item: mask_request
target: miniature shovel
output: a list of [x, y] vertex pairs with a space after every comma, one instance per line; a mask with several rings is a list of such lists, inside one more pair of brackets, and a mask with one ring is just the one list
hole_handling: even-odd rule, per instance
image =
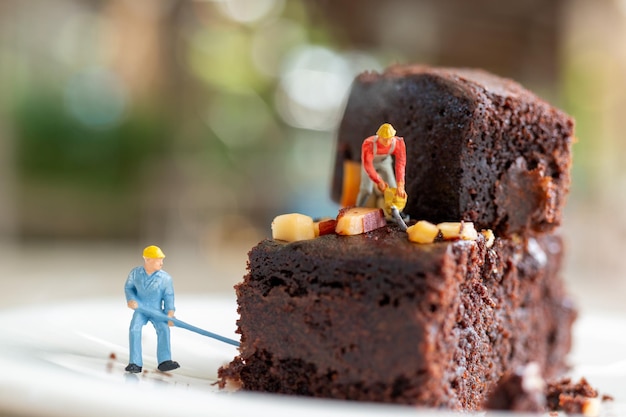
[[405, 222], [400, 215], [400, 211], [402, 211], [406, 205], [407, 199], [406, 197], [399, 197], [396, 193], [396, 188], [387, 187], [384, 192], [384, 210], [386, 214], [391, 216], [398, 225], [402, 231], [407, 231], [407, 226]]
[[397, 207], [393, 206], [391, 208], [392, 216], [400, 228], [401, 230], [406, 232], [408, 227], [404, 220], [402, 218]]
[[240, 343], [236, 340], [230, 339], [197, 327], [189, 324], [181, 320], [177, 319], [173, 317], [169, 317], [161, 311], [149, 309], [139, 306], [135, 309], [147, 316], [160, 321], [170, 321], [177, 327], [183, 328], [190, 331], [203, 335], [234, 346], [239, 347]]

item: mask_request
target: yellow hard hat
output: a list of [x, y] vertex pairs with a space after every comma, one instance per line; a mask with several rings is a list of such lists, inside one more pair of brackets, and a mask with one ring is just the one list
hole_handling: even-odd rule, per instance
[[151, 246], [147, 246], [143, 251], [143, 257], [146, 258], [165, 258], [165, 254], [163, 252], [159, 247], [152, 245]]
[[394, 137], [396, 133], [396, 131], [391, 124], [387, 123], [383, 123], [379, 128], [377, 132], [377, 135], [382, 138], [386, 139]]

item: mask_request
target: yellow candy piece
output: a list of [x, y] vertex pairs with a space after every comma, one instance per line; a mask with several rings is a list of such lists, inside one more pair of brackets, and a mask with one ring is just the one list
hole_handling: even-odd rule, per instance
[[289, 242], [312, 239], [315, 237], [314, 223], [312, 217], [297, 213], [292, 213], [288, 214], [285, 214], [275, 217], [271, 225], [273, 239], [281, 240]]
[[433, 243], [439, 234], [439, 230], [437, 226], [425, 220], [421, 220], [407, 229], [407, 233], [409, 241], [422, 244]]

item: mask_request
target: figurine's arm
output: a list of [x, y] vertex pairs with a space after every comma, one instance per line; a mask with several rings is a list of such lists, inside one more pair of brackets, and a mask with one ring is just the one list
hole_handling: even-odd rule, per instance
[[[175, 312], [173, 280], [169, 274], [167, 274], [164, 281], [163, 296], [163, 308], [166, 313], [168, 317], [174, 317]], [[168, 321], [168, 326], [173, 327], [173, 321]]]
[[401, 198], [406, 198], [405, 185], [406, 152], [405, 142], [402, 137], [397, 137], [396, 141], [396, 145], [393, 153], [395, 158], [395, 173], [397, 185], [397, 193]]
[[365, 171], [372, 181], [377, 184], [380, 189], [382, 184], [384, 184], [384, 182], [374, 167], [373, 163], [374, 157], [374, 148], [372, 140], [368, 138], [363, 142], [362, 147], [361, 160]]
[[127, 306], [132, 309], [137, 309], [138, 305], [135, 286], [134, 283], [135, 274], [133, 269], [129, 274], [125, 284], [125, 294], [127, 302]]
[[163, 310], [169, 315], [167, 316], [173, 317], [175, 310], [175, 301], [173, 284], [173, 280], [169, 274], [165, 273], [166, 276], [163, 282]]

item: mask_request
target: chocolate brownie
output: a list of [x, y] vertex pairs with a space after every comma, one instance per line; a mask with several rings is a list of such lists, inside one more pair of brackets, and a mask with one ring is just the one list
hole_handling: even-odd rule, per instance
[[290, 243], [266, 238], [249, 252], [248, 274], [236, 288], [240, 317], [237, 330], [241, 335], [240, 355], [219, 371], [221, 386], [232, 380], [246, 390], [354, 400], [400, 403], [456, 409], [479, 409], [504, 373], [532, 361], [537, 362], [545, 376], [557, 375], [565, 369], [565, 356], [570, 348], [570, 332], [575, 313], [559, 275], [563, 248], [561, 238], [554, 233], [510, 239], [498, 238], [490, 249], [481, 235], [476, 241], [448, 241], [422, 245], [409, 242], [406, 234], [392, 224], [365, 234], [352, 236], [326, 235], [315, 239]]
[[501, 236], [532, 231], [545, 232], [554, 230], [561, 222], [562, 211], [570, 184], [571, 149], [574, 123], [570, 117], [511, 80], [500, 78], [480, 70], [431, 68], [417, 65], [397, 65], [389, 68], [382, 73], [366, 72], [357, 77], [353, 85], [338, 133], [336, 161], [332, 195], [337, 202], [341, 199], [344, 160], [360, 162], [361, 146], [364, 139], [374, 134], [381, 123], [390, 122], [405, 140], [407, 152], [406, 183], [408, 201], [404, 212], [416, 219], [426, 219], [436, 223], [444, 221], [473, 221], [478, 228], [490, 228]]

